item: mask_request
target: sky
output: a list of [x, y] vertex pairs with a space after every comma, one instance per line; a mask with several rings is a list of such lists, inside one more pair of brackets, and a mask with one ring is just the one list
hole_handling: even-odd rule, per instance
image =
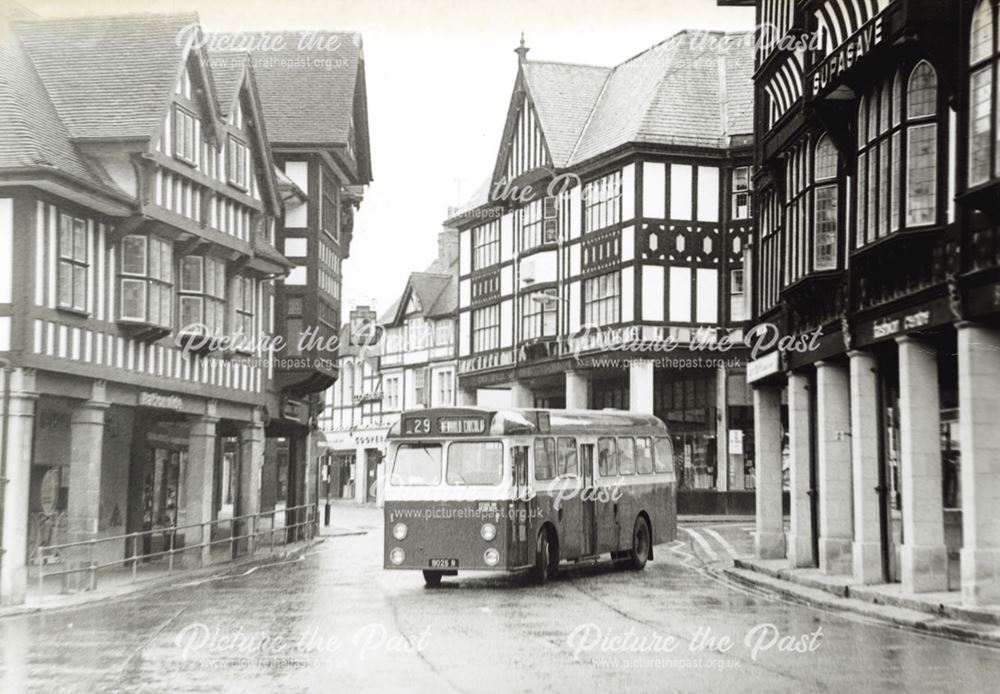
[[523, 31], [531, 59], [613, 66], [684, 29], [749, 30], [754, 24], [753, 8], [717, 8], [714, 0], [359, 0], [87, 0], [19, 0], [22, 4], [43, 16], [137, 12], [197, 12], [206, 31], [360, 30], [364, 41], [373, 179], [357, 216], [349, 259], [344, 264], [343, 312], [358, 304], [372, 304], [381, 312], [402, 292], [409, 272], [424, 270], [437, 254], [436, 238], [449, 207], [463, 203], [492, 172], [518, 65], [514, 50]]

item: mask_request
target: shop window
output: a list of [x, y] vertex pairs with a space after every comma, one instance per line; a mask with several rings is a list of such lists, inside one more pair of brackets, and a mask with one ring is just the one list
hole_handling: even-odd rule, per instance
[[59, 219], [58, 254], [59, 259], [58, 270], [58, 304], [59, 308], [82, 312], [87, 310], [86, 297], [89, 269], [87, 241], [87, 220], [60, 213]]
[[121, 244], [121, 257], [119, 319], [126, 322], [143, 323], [169, 329], [171, 322], [172, 287], [172, 244], [152, 236], [130, 235], [123, 238]]
[[225, 262], [215, 258], [198, 256], [186, 256], [180, 260], [179, 297], [180, 327], [181, 332], [191, 334], [220, 334], [224, 332], [225, 298]]

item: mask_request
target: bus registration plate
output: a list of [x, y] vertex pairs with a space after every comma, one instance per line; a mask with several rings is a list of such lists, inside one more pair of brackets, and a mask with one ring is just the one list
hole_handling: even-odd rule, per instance
[[459, 564], [458, 560], [453, 558], [431, 558], [428, 565], [432, 568], [457, 568]]

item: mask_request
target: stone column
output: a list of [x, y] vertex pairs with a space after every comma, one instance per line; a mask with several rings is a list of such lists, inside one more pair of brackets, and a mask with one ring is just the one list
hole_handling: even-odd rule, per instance
[[785, 541], [782, 506], [782, 432], [780, 415], [781, 391], [779, 387], [768, 384], [754, 385], [754, 411], [756, 478], [756, 530], [754, 536], [754, 552], [756, 557], [764, 559], [785, 557]]
[[880, 522], [880, 499], [877, 489], [879, 482], [879, 456], [878, 449], [880, 413], [878, 409], [878, 373], [876, 359], [871, 353], [860, 351], [850, 351], [851, 453], [853, 483], [854, 540], [852, 545], [853, 575], [856, 582], [866, 584], [883, 582]]
[[1000, 429], [996, 420], [1000, 407], [1000, 331], [971, 323], [959, 323], [958, 328], [958, 350], [961, 459], [961, 474], [963, 533], [963, 547], [961, 551], [961, 588], [963, 605], [972, 606], [1000, 603], [1000, 484]]
[[[218, 420], [215, 416], [205, 416], [192, 421], [190, 425], [188, 456], [186, 478], [184, 482], [186, 488], [185, 525], [201, 524], [201, 530], [190, 530], [185, 532], [186, 546], [210, 541], [211, 535], [209, 524], [212, 520], [212, 510], [215, 460], [216, 456], [216, 427]], [[200, 553], [201, 563], [206, 564], [210, 562], [211, 546], [203, 546]]]
[[566, 409], [589, 409], [589, 379], [584, 373], [573, 371], [566, 371], [565, 376], [565, 397]]
[[527, 384], [519, 382], [515, 382], [511, 387], [510, 391], [511, 395], [511, 408], [534, 408], [534, 397], [530, 388]]
[[729, 472], [731, 464], [729, 446], [728, 391], [728, 372], [724, 366], [720, 365], [715, 371], [716, 387], [716, 449], [717, 455], [715, 488], [719, 491], [729, 491]]
[[817, 362], [817, 426], [819, 517], [819, 567], [823, 574], [852, 574], [853, 511], [850, 430], [850, 403], [848, 370], [845, 366], [828, 362]]
[[896, 338], [899, 346], [900, 414], [900, 436], [902, 483], [903, 542], [900, 552], [903, 591], [914, 593], [947, 590], [947, 553], [944, 537], [941, 454], [940, 449], [940, 412], [936, 352], [932, 346], [909, 336]]
[[629, 370], [629, 409], [631, 413], [652, 415], [654, 402], [654, 365], [652, 360], [635, 360], [630, 363]]
[[[239, 434], [240, 448], [239, 494], [238, 515], [244, 516], [258, 513], [260, 508], [260, 479], [264, 453], [265, 434], [259, 410], [255, 409], [251, 421], [241, 427]], [[253, 524], [249, 520], [238, 523], [237, 531], [239, 535], [246, 535]], [[249, 547], [247, 540], [240, 540], [240, 547]], [[289, 464], [295, 464], [290, 459]]]
[[[106, 410], [110, 404], [106, 399], [105, 383], [94, 383], [92, 399], [82, 402], [72, 410], [70, 421], [70, 479], [67, 515], [70, 542], [88, 541], [97, 538], [99, 525], [102, 454]], [[88, 551], [76, 552], [80, 558], [88, 556]]]
[[[28, 513], [35, 410], [37, 397], [34, 370], [14, 369], [9, 374], [9, 396], [6, 412], [0, 412], [0, 416], [7, 418], [6, 440], [0, 441], [6, 452], [5, 468], [6, 484], [0, 483], [3, 496], [0, 511], [3, 515], [3, 528], [2, 545], [4, 552], [0, 559], [0, 606], [22, 604], [25, 600], [27, 577], [26, 557], [27, 553]], [[8, 377], [0, 368], [0, 404], [3, 400], [3, 391]]]
[[791, 373], [788, 377], [789, 446], [790, 528], [788, 536], [788, 555], [790, 568], [815, 566], [812, 542], [813, 533], [810, 489], [811, 441], [811, 396], [808, 376], [800, 373]]

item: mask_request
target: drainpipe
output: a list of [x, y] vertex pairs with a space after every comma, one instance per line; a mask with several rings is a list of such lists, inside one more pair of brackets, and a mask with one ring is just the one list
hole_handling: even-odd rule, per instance
[[[0, 568], [2, 568], [5, 552], [3, 545], [4, 531], [4, 523], [6, 503], [6, 487], [7, 483], [6, 472], [9, 426], [11, 370], [10, 363], [4, 359], [0, 359], [4, 374], [3, 409], [2, 419], [0, 419], [0, 439], [2, 443], [0, 447]], [[2, 595], [2, 586], [0, 586], [0, 595]]]

